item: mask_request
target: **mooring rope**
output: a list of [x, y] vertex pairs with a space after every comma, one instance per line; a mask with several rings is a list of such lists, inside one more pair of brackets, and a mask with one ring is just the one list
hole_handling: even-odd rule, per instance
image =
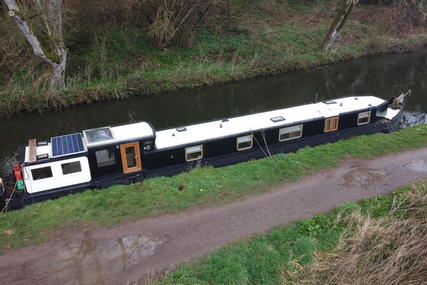
[[6, 200], [5, 205], [0, 213], [2, 213], [6, 212], [7, 209], [10, 201], [12, 199], [16, 189], [18, 183], [16, 182], [14, 185], [13, 189], [9, 198], [7, 199]]

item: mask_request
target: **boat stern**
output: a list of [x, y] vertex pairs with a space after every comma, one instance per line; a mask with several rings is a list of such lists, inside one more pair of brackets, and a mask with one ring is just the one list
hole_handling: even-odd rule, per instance
[[387, 133], [395, 131], [399, 129], [404, 107], [408, 97], [411, 93], [411, 90], [407, 91], [407, 92], [400, 95], [396, 97], [391, 98], [386, 105], [377, 112], [378, 117], [382, 118], [381, 122], [383, 123], [384, 127], [383, 132]]

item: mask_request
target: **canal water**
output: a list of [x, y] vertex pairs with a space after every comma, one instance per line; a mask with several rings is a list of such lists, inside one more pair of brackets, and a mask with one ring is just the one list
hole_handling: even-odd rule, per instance
[[40, 114], [31, 113], [21, 114], [0, 121], [0, 176], [8, 172], [16, 162], [15, 158], [19, 145], [25, 145], [30, 138], [43, 140], [54, 136], [76, 132], [86, 129], [138, 121], [148, 121], [157, 129], [246, 114], [313, 102], [316, 92], [321, 100], [356, 94], [371, 94], [386, 99], [400, 94], [408, 89], [412, 90], [403, 120], [405, 125], [427, 123], [427, 50], [415, 53], [369, 57], [313, 69], [288, 73], [282, 76], [262, 77], [211, 88], [201, 88], [149, 97], [136, 97], [126, 100], [100, 103], [98, 104], [73, 107], [56, 112], [48, 112]]

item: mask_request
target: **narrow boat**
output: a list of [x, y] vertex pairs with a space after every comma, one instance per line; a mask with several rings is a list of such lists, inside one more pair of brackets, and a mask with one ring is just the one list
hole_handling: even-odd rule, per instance
[[151, 177], [172, 175], [197, 167], [208, 165], [218, 167], [268, 156], [279, 153], [293, 152], [300, 148], [332, 142], [354, 136], [380, 132], [387, 133], [397, 129], [407, 93], [386, 101], [373, 96], [353, 96], [282, 109], [157, 131], [148, 122], [142, 122], [85, 130], [81, 132], [54, 137], [46, 141], [30, 140], [11, 174], [0, 180], [0, 203], [4, 203], [2, 209], [16, 209], [28, 204], [55, 198], [89, 189], [101, 188], [116, 184], [129, 184]]

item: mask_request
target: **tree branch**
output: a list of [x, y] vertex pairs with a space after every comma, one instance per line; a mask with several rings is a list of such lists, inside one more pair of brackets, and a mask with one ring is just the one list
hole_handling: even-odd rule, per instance
[[32, 46], [34, 54], [50, 64], [53, 64], [54, 62], [48, 58], [43, 50], [40, 42], [30, 28], [27, 22], [22, 15], [21, 11], [14, 0], [4, 0], [9, 10], [9, 16], [13, 17], [19, 28], [24, 36], [30, 44]]

